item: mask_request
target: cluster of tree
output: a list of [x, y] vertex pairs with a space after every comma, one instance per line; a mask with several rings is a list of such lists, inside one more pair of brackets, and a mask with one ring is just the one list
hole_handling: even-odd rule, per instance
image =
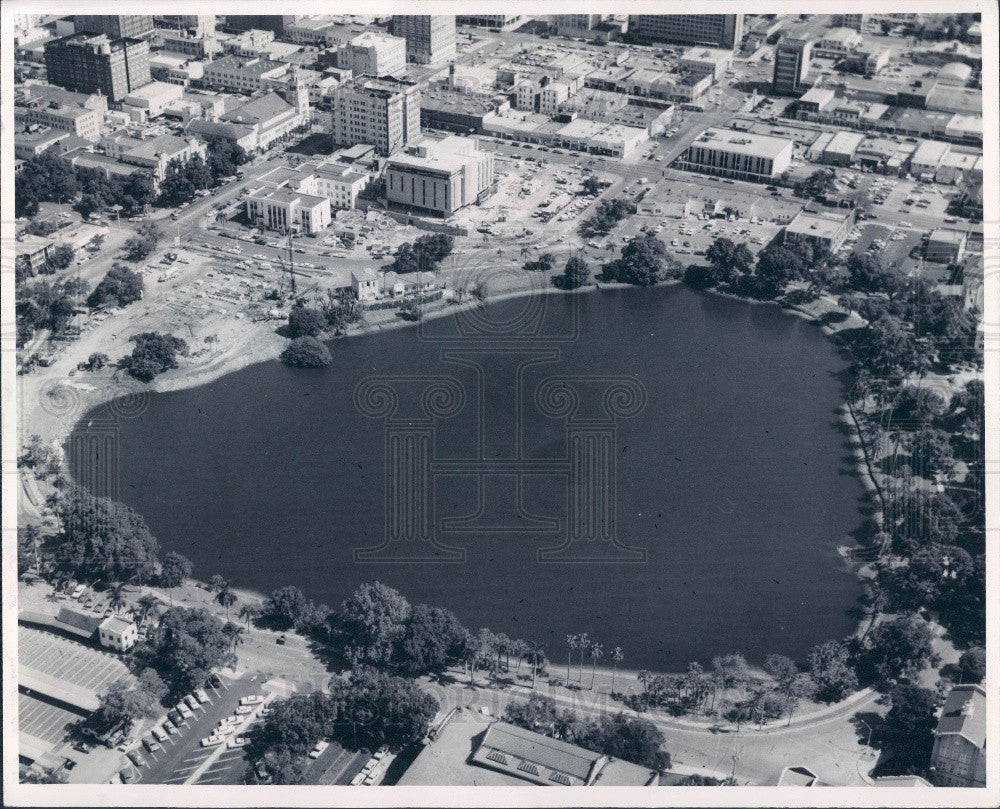
[[101, 695], [98, 709], [92, 714], [86, 723], [96, 732], [103, 735], [119, 729], [127, 735], [134, 724], [142, 719], [153, 718], [162, 713], [162, 702], [168, 692], [167, 686], [158, 673], [152, 668], [146, 668], [141, 671], [134, 684], [125, 677], [115, 682]]
[[198, 191], [209, 189], [215, 182], [212, 171], [201, 154], [194, 154], [185, 161], [175, 158], [167, 165], [163, 179], [160, 183], [158, 203], [165, 206], [174, 206], [194, 199]]
[[19, 468], [31, 469], [39, 479], [44, 479], [49, 476], [58, 474], [61, 470], [61, 459], [60, 454], [51, 444], [47, 444], [38, 434], [32, 434], [25, 443], [17, 462]]
[[126, 259], [133, 262], [142, 261], [156, 249], [162, 234], [156, 223], [148, 222], [139, 225], [136, 229], [135, 234], [126, 241], [124, 247], [124, 254]]
[[796, 196], [817, 198], [825, 196], [836, 188], [836, 172], [830, 168], [822, 168], [813, 172], [803, 181], [796, 183], [793, 190]]
[[401, 274], [422, 271], [435, 271], [442, 260], [452, 253], [454, 242], [453, 237], [445, 234], [433, 234], [418, 238], [415, 242], [402, 244], [396, 252], [392, 267], [394, 271]]
[[142, 517], [129, 507], [108, 498], [94, 496], [82, 488], [72, 486], [61, 499], [56, 509], [62, 528], [56, 555], [58, 566], [85, 581], [137, 582], [142, 583], [152, 580], [157, 569], [159, 546]]
[[293, 339], [283, 351], [280, 356], [281, 361], [291, 367], [322, 367], [329, 366], [332, 362], [332, 357], [328, 348], [321, 340], [312, 336], [304, 336]]
[[595, 720], [583, 719], [571, 711], [560, 711], [553, 699], [540, 694], [532, 694], [527, 701], [510, 701], [504, 715], [504, 720], [525, 729], [574, 744], [588, 750], [659, 771], [670, 769], [670, 755], [663, 749], [665, 738], [661, 731], [649, 720], [619, 714], [601, 717]]
[[83, 168], [77, 171], [80, 196], [75, 207], [82, 215], [86, 216], [121, 206], [121, 212], [127, 216], [143, 213], [148, 205], [152, 204], [157, 197], [152, 177], [147, 172], [136, 171], [126, 177], [115, 175], [108, 177], [101, 171]]
[[[367, 668], [361, 668], [352, 672], [349, 679], [336, 678], [331, 681], [328, 695], [317, 691], [309, 695], [299, 695], [273, 703], [269, 715], [251, 730], [246, 755], [251, 762], [263, 762], [273, 783], [294, 784], [301, 780], [307, 753], [320, 739], [334, 740], [350, 750], [366, 749], [373, 750], [385, 745], [392, 750], [398, 750], [424, 737], [439, 706], [435, 698], [422, 690], [412, 681]], [[250, 767], [247, 778], [252, 782], [257, 780], [255, 768]]]
[[132, 376], [140, 381], [149, 382], [161, 373], [178, 367], [178, 356], [187, 356], [189, 350], [185, 340], [170, 335], [153, 332], [145, 332], [132, 337], [131, 341], [135, 344], [132, 353], [121, 358], [118, 363], [119, 367], [125, 369]]
[[52, 336], [58, 337], [65, 329], [74, 313], [77, 301], [86, 289], [85, 285], [76, 278], [68, 278], [52, 282], [43, 280], [19, 285], [15, 307], [17, 333], [16, 338], [17, 346], [21, 347], [26, 343], [40, 330], [49, 330]]
[[25, 162], [15, 177], [15, 216], [20, 217], [30, 217], [38, 213], [40, 202], [56, 202], [73, 200], [78, 192], [77, 178], [71, 165], [50, 152], [45, 152]]
[[302, 337], [315, 337], [327, 329], [328, 325], [327, 319], [323, 312], [318, 309], [308, 307], [299, 302], [290, 309], [288, 318], [287, 337], [294, 339]]
[[885, 751], [887, 760], [879, 768], [896, 772], [918, 772], [926, 769], [929, 764], [934, 740], [934, 732], [938, 721], [936, 715], [939, 700], [933, 691], [911, 684], [898, 684], [889, 693], [890, 709], [872, 737], [872, 743]]
[[207, 162], [214, 184], [218, 183], [221, 178], [235, 175], [238, 166], [245, 164], [250, 159], [245, 150], [237, 144], [220, 140], [209, 143]]
[[623, 249], [621, 257], [603, 265], [602, 276], [604, 281], [626, 283], [638, 286], [649, 286], [663, 280], [670, 274], [679, 269], [679, 265], [674, 258], [667, 250], [664, 243], [652, 233], [643, 233], [631, 238]]
[[51, 218], [45, 219], [32, 219], [25, 227], [25, 232], [31, 235], [42, 237], [49, 236], [64, 227], [66, 223], [60, 220]]
[[595, 175], [590, 175], [582, 180], [582, 188], [584, 193], [590, 195], [595, 196], [600, 193], [601, 189], [605, 186]]
[[87, 305], [93, 309], [108, 305], [119, 306], [124, 306], [141, 299], [143, 294], [144, 288], [142, 277], [123, 264], [116, 262], [87, 298]]
[[586, 262], [581, 256], [575, 255], [571, 255], [567, 260], [563, 274], [560, 279], [560, 284], [563, 289], [571, 290], [587, 284], [590, 277], [590, 269]]
[[619, 222], [627, 216], [635, 213], [636, 209], [634, 204], [625, 198], [603, 199], [597, 203], [593, 215], [581, 223], [580, 228], [581, 234], [587, 237], [606, 234]]
[[547, 272], [551, 271], [555, 264], [555, 256], [550, 253], [543, 253], [536, 259], [527, 261], [523, 266], [524, 270], [530, 272]]
[[59, 244], [52, 247], [47, 254], [44, 262], [39, 268], [31, 265], [26, 255], [18, 255], [15, 259], [15, 282], [19, 285], [22, 281], [40, 274], [53, 274], [68, 267], [73, 263], [76, 253], [71, 245]]
[[211, 671], [216, 668], [228, 666], [235, 662], [230, 639], [223, 630], [223, 624], [207, 610], [172, 607], [165, 611], [156, 627], [151, 630], [146, 640], [135, 648], [133, 658], [137, 667], [154, 669], [166, 685], [170, 697], [176, 697], [204, 685]]

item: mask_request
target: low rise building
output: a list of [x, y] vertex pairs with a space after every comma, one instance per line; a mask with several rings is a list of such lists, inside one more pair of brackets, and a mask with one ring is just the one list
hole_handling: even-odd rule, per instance
[[797, 214], [785, 227], [783, 233], [783, 241], [789, 244], [808, 243], [835, 253], [844, 242], [851, 229], [853, 222], [852, 214], [837, 210], [815, 210], [805, 209]]
[[910, 160], [910, 171], [915, 177], [932, 181], [950, 151], [950, 145], [944, 142], [925, 140], [918, 145]]
[[982, 788], [986, 787], [986, 750], [987, 706], [986, 693], [983, 687], [978, 685], [960, 685], [953, 687], [946, 700], [934, 734], [935, 738], [931, 756], [931, 766], [934, 784], [938, 786]]
[[60, 142], [70, 137], [70, 133], [47, 127], [34, 126], [32, 131], [16, 133], [14, 137], [15, 145], [15, 157], [24, 160], [28, 160], [36, 157]]
[[143, 120], [157, 117], [163, 114], [166, 107], [183, 96], [184, 88], [177, 84], [154, 81], [124, 97], [124, 105], [141, 111]]
[[23, 263], [31, 274], [36, 274], [45, 267], [50, 250], [55, 246], [51, 239], [30, 234], [23, 234], [15, 243], [17, 260]]
[[164, 179], [167, 167], [174, 160], [185, 162], [195, 155], [199, 155], [204, 159], [207, 153], [206, 146], [195, 138], [186, 139], [170, 134], [166, 134], [138, 141], [131, 138], [114, 138], [101, 141], [107, 155], [117, 159], [124, 164], [146, 170], [157, 183]]
[[863, 39], [860, 33], [852, 28], [843, 27], [828, 30], [816, 44], [813, 51], [815, 56], [829, 58], [843, 58], [863, 45]]
[[686, 170], [713, 175], [758, 182], [771, 182], [783, 172], [789, 169], [793, 153], [793, 141], [783, 138], [753, 134], [730, 129], [712, 128], [702, 133], [681, 155], [675, 163], [676, 167]]
[[389, 204], [446, 216], [465, 206], [479, 203], [496, 190], [493, 152], [481, 151], [474, 139], [451, 136], [437, 142], [427, 141], [388, 160], [386, 171], [386, 199]]
[[[99, 140], [104, 114], [107, 109], [107, 99], [103, 99], [104, 105], [86, 106], [75, 99], [88, 99], [89, 95], [65, 91], [50, 93], [46, 85], [28, 85], [15, 91], [14, 108], [15, 124], [22, 126], [41, 126], [64, 132], [93, 141]], [[50, 88], [57, 91], [61, 88]]]
[[864, 135], [857, 132], [837, 131], [823, 150], [822, 157], [822, 162], [832, 165], [848, 166], [853, 163], [856, 152], [864, 140]]
[[925, 260], [929, 262], [948, 264], [959, 263], [964, 255], [968, 239], [968, 234], [964, 232], [945, 228], [939, 228], [931, 232], [925, 247]]
[[102, 646], [121, 652], [125, 652], [131, 649], [138, 641], [138, 630], [135, 622], [118, 615], [111, 615], [100, 623], [98, 629], [98, 639]]
[[292, 105], [277, 93], [272, 92], [257, 97], [221, 116], [220, 122], [252, 127], [255, 133], [256, 144], [253, 148], [264, 150], [280, 139], [288, 136], [298, 129], [308, 124], [309, 116], [308, 106], [304, 109]]
[[285, 74], [290, 66], [286, 63], [258, 57], [245, 58], [233, 55], [228, 55], [205, 64], [201, 81], [203, 86], [221, 90], [251, 94], [259, 91], [265, 79], [277, 78]]
[[707, 75], [712, 76], [713, 81], [718, 81], [732, 65], [733, 53], [732, 49], [718, 49], [694, 47], [683, 53], [680, 59], [680, 67], [691, 74], [700, 76]]
[[317, 233], [329, 226], [331, 219], [330, 199], [302, 193], [286, 187], [275, 188], [248, 195], [246, 202], [247, 217], [258, 227], [283, 233], [296, 232], [307, 234]]
[[406, 73], [406, 42], [404, 38], [367, 31], [353, 39], [338, 51], [338, 67], [351, 69], [355, 77], [364, 75], [378, 77], [384, 76], [401, 77]]
[[379, 275], [375, 270], [368, 268], [351, 271], [351, 287], [357, 300], [363, 303], [376, 300], [379, 296]]

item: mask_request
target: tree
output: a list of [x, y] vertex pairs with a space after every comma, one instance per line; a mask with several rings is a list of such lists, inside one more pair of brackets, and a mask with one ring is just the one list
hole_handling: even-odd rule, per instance
[[836, 174], [833, 169], [823, 168], [815, 171], [800, 185], [795, 188], [796, 194], [801, 196], [816, 197], [821, 197], [826, 195], [836, 189]]
[[119, 367], [126, 369], [130, 375], [141, 381], [148, 382], [165, 371], [179, 367], [177, 356], [188, 356], [189, 351], [186, 341], [171, 335], [152, 332], [145, 332], [129, 338], [135, 345], [131, 354], [119, 360]]
[[697, 774], [691, 774], [684, 777], [674, 785], [677, 786], [737, 786], [735, 780], [731, 778], [721, 780], [714, 777]]
[[168, 685], [171, 694], [182, 694], [202, 686], [209, 673], [215, 668], [230, 665], [236, 660], [230, 649], [230, 640], [223, 631], [222, 623], [206, 610], [172, 607], [165, 612], [159, 623], [136, 653], [138, 658], [157, 671]]
[[658, 727], [649, 720], [627, 716], [620, 713], [610, 717], [602, 717], [595, 722], [583, 723], [574, 729], [572, 742], [586, 749], [659, 771], [670, 768], [670, 755], [662, 749], [666, 739]]
[[283, 351], [280, 358], [287, 365], [291, 367], [325, 367], [332, 364], [332, 357], [329, 350], [325, 344], [315, 337], [300, 337], [291, 341]]
[[509, 700], [502, 720], [528, 730], [548, 736], [554, 735], [559, 721], [559, 712], [555, 700], [541, 694], [533, 693], [528, 700]]
[[621, 258], [604, 265], [603, 272], [605, 279], [641, 286], [647, 286], [657, 283], [673, 263], [664, 243], [651, 232], [633, 237], [623, 249]]
[[582, 186], [583, 190], [586, 194], [594, 196], [598, 195], [602, 187], [602, 184], [596, 176], [591, 175], [582, 180]]
[[115, 306], [124, 306], [141, 299], [144, 291], [142, 276], [122, 264], [116, 263], [112, 267], [90, 295], [87, 300], [87, 305], [92, 309], [111, 304]]
[[579, 648], [579, 636], [574, 634], [566, 635], [566, 642], [568, 647], [567, 670], [566, 682], [569, 684], [570, 678], [570, 670], [572, 659], [572, 654], [575, 649]]
[[986, 660], [985, 649], [982, 647], [973, 647], [963, 652], [958, 661], [958, 667], [961, 674], [961, 682], [972, 684], [981, 683], [985, 677], [986, 673]]
[[615, 691], [615, 682], [618, 666], [624, 659], [624, 654], [621, 647], [615, 646], [612, 652], [613, 670], [611, 688], [611, 694], [614, 695]]
[[563, 275], [563, 288], [572, 290], [584, 285], [589, 281], [590, 271], [586, 261], [581, 257], [573, 254], [567, 261]]
[[208, 587], [211, 592], [218, 592], [229, 588], [229, 583], [221, 574], [213, 574], [208, 581]]
[[714, 657], [712, 661], [713, 667], [713, 675], [724, 689], [741, 687], [747, 681], [749, 674], [749, 667], [744, 657], [738, 653], [731, 653], [726, 655]]
[[346, 643], [355, 653], [358, 659], [373, 663], [386, 663], [391, 660], [396, 643], [403, 637], [411, 612], [411, 606], [404, 596], [394, 589], [375, 581], [363, 584], [347, 599], [342, 603], [338, 619], [339, 628]]
[[776, 690], [782, 700], [784, 710], [788, 712], [788, 723], [790, 724], [793, 712], [800, 697], [804, 695], [806, 689], [796, 663], [792, 659], [782, 655], [772, 654], [767, 656], [764, 666], [765, 671], [773, 678]]
[[116, 614], [127, 604], [126, 600], [124, 596], [124, 589], [122, 584], [118, 583], [109, 590], [109, 605]]
[[113, 683], [101, 697], [98, 709], [90, 720], [96, 731], [104, 733], [121, 727], [126, 735], [134, 723], [141, 719], [155, 717], [162, 709], [160, 703], [167, 693], [167, 686], [154, 670], [148, 668], [143, 670], [134, 686], [130, 684], [128, 678], [122, 678]]
[[401, 666], [410, 674], [419, 674], [442, 671], [448, 666], [461, 659], [464, 639], [467, 631], [453, 614], [445, 609], [419, 604], [412, 608], [399, 644], [398, 658]]
[[239, 611], [238, 616], [241, 620], [245, 620], [248, 632], [249, 632], [251, 622], [261, 616], [262, 612], [258, 606], [244, 602]]
[[235, 652], [236, 647], [243, 642], [243, 637], [244, 630], [242, 627], [227, 620], [227, 623], [223, 625], [222, 632], [227, 638], [230, 644], [231, 651]]
[[301, 619], [307, 608], [308, 602], [305, 596], [299, 588], [289, 585], [273, 591], [265, 600], [263, 606], [263, 617], [277, 629], [290, 629]]
[[126, 241], [124, 247], [126, 259], [135, 262], [144, 260], [155, 250], [162, 235], [157, 225], [151, 221], [139, 225], [136, 229], [135, 235]]
[[596, 666], [599, 660], [603, 658], [604, 654], [603, 645], [594, 641], [590, 647], [590, 655], [592, 662], [592, 671], [591, 690], [594, 690], [594, 683], [596, 676]]
[[49, 272], [53, 272], [67, 268], [71, 265], [75, 257], [75, 251], [73, 247], [63, 244], [58, 244], [49, 253], [46, 259], [46, 268]]
[[57, 509], [62, 526], [61, 543], [58, 552], [58, 559], [61, 566], [81, 578], [91, 581], [103, 580], [113, 582], [135, 581], [142, 582], [150, 580], [155, 572], [159, 546], [142, 517], [130, 508], [107, 498], [94, 497], [83, 489], [74, 487], [66, 495]]
[[581, 233], [586, 236], [605, 235], [620, 221], [629, 215], [635, 213], [635, 206], [626, 198], [606, 199], [598, 201], [593, 215], [582, 223], [580, 227]]
[[33, 569], [37, 575], [41, 568], [40, 550], [43, 538], [38, 526], [34, 524], [18, 525], [17, 534], [18, 548], [17, 565], [18, 575], [21, 576]]
[[237, 602], [238, 598], [229, 588], [228, 583], [222, 588], [220, 589], [216, 596], [216, 601], [226, 609], [226, 616], [227, 624], [229, 623], [231, 607]]
[[578, 645], [580, 652], [580, 657], [579, 680], [582, 684], [584, 660], [591, 641], [587, 633], [581, 633], [578, 637]]
[[706, 258], [710, 263], [712, 270], [710, 278], [713, 283], [730, 283], [737, 277], [751, 271], [753, 264], [753, 257], [748, 248], [744, 243], [737, 244], [725, 237], [717, 237], [706, 251]]
[[86, 363], [86, 370], [91, 371], [95, 371], [100, 370], [107, 366], [110, 360], [109, 355], [99, 352], [90, 354]]
[[871, 664], [883, 683], [891, 684], [901, 680], [913, 679], [928, 664], [933, 654], [932, 640], [933, 634], [928, 626], [922, 621], [902, 616], [890, 622], [879, 624], [869, 635], [870, 648], [869, 656]]
[[146, 593], [137, 600], [137, 606], [139, 610], [139, 618], [138, 622], [140, 626], [144, 624], [151, 615], [154, 621], [158, 614], [158, 607], [161, 602], [156, 596], [150, 593]]
[[841, 701], [858, 687], [857, 675], [850, 665], [847, 649], [838, 641], [828, 641], [811, 648], [808, 657], [809, 674], [816, 686], [816, 699], [829, 703]]
[[399, 750], [423, 738], [440, 706], [433, 696], [423, 691], [412, 681], [367, 668], [362, 668], [353, 672], [349, 680], [334, 679], [330, 685], [330, 700], [336, 707], [337, 720], [334, 735], [341, 744], [351, 749], [367, 748], [372, 751], [386, 744], [391, 750]]
[[786, 246], [770, 245], [758, 254], [756, 268], [753, 275], [744, 277], [745, 291], [752, 296], [763, 299], [769, 299], [778, 295], [787, 283], [803, 276], [805, 269], [805, 264], [800, 254]]
[[271, 763], [277, 758], [301, 759], [321, 739], [332, 735], [337, 714], [336, 706], [328, 696], [318, 691], [308, 695], [295, 695], [272, 703], [267, 717], [250, 730], [247, 756], [250, 761], [265, 759], [270, 773], [274, 775], [277, 768]]
[[541, 272], [543, 273], [551, 271], [554, 265], [555, 257], [550, 253], [543, 253], [535, 260], [529, 261], [524, 264], [524, 270], [530, 272]]
[[167, 589], [172, 606], [172, 589], [179, 586], [193, 573], [193, 564], [184, 556], [175, 552], [168, 552], [162, 560], [159, 577], [159, 584]]
[[874, 293], [880, 292], [889, 294], [890, 298], [894, 297], [902, 290], [905, 280], [900, 273], [890, 268], [885, 267], [877, 255], [867, 254], [861, 255], [853, 253], [848, 258], [846, 264], [848, 272], [849, 283], [852, 289], [863, 292]]
[[38, 211], [40, 202], [70, 200], [74, 198], [79, 191], [73, 167], [52, 152], [48, 151], [26, 161], [16, 175], [14, 184], [15, 196], [15, 217], [34, 216]]
[[327, 327], [327, 319], [320, 310], [309, 308], [303, 305], [296, 305], [289, 311], [288, 326], [288, 336], [292, 338], [307, 337], [315, 337]]
[[884, 720], [879, 732], [880, 741], [892, 749], [894, 766], [902, 768], [913, 767], [922, 768], [928, 765], [933, 742], [933, 731], [936, 725], [936, 700], [932, 691], [912, 685], [896, 685], [890, 693], [891, 707]]

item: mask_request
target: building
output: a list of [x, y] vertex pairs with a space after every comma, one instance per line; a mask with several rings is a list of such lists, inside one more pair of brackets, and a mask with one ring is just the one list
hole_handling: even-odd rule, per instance
[[41, 97], [34, 97], [28, 92], [16, 94], [14, 110], [16, 124], [23, 126], [41, 126], [80, 137], [95, 142], [100, 138], [101, 126], [103, 115], [100, 111], [73, 105], [67, 105]]
[[925, 260], [929, 262], [948, 264], [954, 264], [960, 262], [965, 252], [968, 236], [965, 232], [944, 228], [939, 228], [931, 232], [925, 247]]
[[912, 175], [920, 179], [933, 180], [943, 162], [948, 155], [951, 148], [949, 144], [937, 141], [926, 140], [919, 144], [910, 159], [910, 171]]
[[701, 45], [734, 50], [742, 40], [744, 14], [689, 14], [687, 15], [629, 15], [628, 32], [640, 42], [661, 42], [684, 45]]
[[287, 72], [289, 67], [288, 63], [257, 57], [245, 58], [234, 55], [228, 55], [205, 64], [201, 82], [204, 86], [216, 89], [251, 94], [260, 91], [265, 80], [281, 77]]
[[509, 30], [515, 27], [524, 19], [523, 15], [458, 15], [456, 19], [457, 24], [503, 30]]
[[986, 692], [981, 685], [960, 685], [953, 688], [946, 699], [935, 733], [935, 739], [931, 757], [931, 768], [935, 785], [949, 787], [973, 787], [984, 788], [986, 784], [986, 738], [987, 716]]
[[28, 160], [38, 156], [61, 141], [70, 137], [69, 132], [46, 127], [35, 127], [33, 132], [17, 132], [14, 137], [15, 141], [15, 157], [24, 160]]
[[800, 120], [814, 120], [828, 111], [835, 103], [837, 99], [836, 91], [830, 88], [820, 87], [812, 87], [799, 98], [796, 104], [796, 117]]
[[386, 199], [389, 204], [445, 216], [468, 205], [480, 203], [495, 190], [494, 156], [492, 152], [480, 150], [475, 139], [450, 136], [440, 141], [425, 141], [403, 154], [390, 158], [386, 168]]
[[279, 167], [259, 178], [260, 186], [252, 189], [251, 193], [257, 193], [269, 189], [284, 187], [312, 196], [325, 197], [330, 201], [331, 209], [354, 209], [359, 194], [368, 183], [369, 174], [356, 170], [354, 166], [331, 160], [322, 163], [302, 165], [295, 169]]
[[869, 15], [861, 13], [857, 14], [841, 14], [833, 15], [833, 23], [837, 27], [849, 28], [860, 32], [864, 30]]
[[258, 227], [283, 233], [294, 232], [313, 234], [325, 229], [332, 221], [329, 198], [302, 193], [287, 187], [281, 187], [252, 193], [246, 198], [246, 210], [248, 218]]
[[823, 248], [831, 252], [836, 252], [844, 242], [851, 229], [853, 222], [853, 214], [836, 210], [813, 210], [805, 209], [797, 214], [785, 227], [783, 234], [783, 241], [788, 244], [807, 243]]
[[394, 35], [406, 39], [406, 57], [408, 61], [419, 64], [438, 65], [454, 60], [456, 55], [456, 36], [455, 17], [446, 15], [395, 15], [392, 19], [392, 31]]
[[550, 24], [557, 35], [569, 37], [589, 37], [596, 28], [603, 22], [605, 15], [601, 14], [564, 14], [560, 15], [550, 15]]
[[483, 134], [483, 124], [486, 117], [500, 110], [507, 110], [511, 107], [508, 102], [491, 95], [484, 95], [436, 89], [426, 89], [421, 92], [420, 103], [420, 119], [422, 127], [447, 131], [463, 134]]
[[401, 37], [367, 31], [353, 39], [338, 52], [338, 66], [342, 68], [350, 68], [355, 76], [365, 75], [378, 77], [383, 76], [399, 77], [405, 73], [407, 57], [407, 41]]
[[513, 787], [530, 785], [541, 786], [657, 786], [660, 777], [656, 771], [598, 753], [500, 721], [492, 722], [467, 709], [458, 709], [431, 731], [432, 737], [397, 783], [403, 787], [432, 784], [443, 786], [488, 786]]
[[254, 130], [256, 143], [255, 148], [263, 150], [268, 148], [275, 142], [291, 134], [308, 123], [309, 119], [308, 101], [304, 109], [301, 104], [293, 105], [275, 91], [254, 98], [219, 117], [220, 122], [250, 127]]
[[74, 20], [75, 32], [87, 32], [106, 35], [109, 39], [134, 38], [140, 38], [152, 33], [154, 29], [154, 21], [152, 16], [140, 15], [75, 15]]
[[154, 44], [167, 51], [180, 54], [199, 59], [212, 58], [223, 50], [223, 45], [219, 38], [213, 35], [192, 33], [189, 29], [174, 30], [170, 29], [156, 29], [153, 39]]
[[797, 766], [788, 766], [783, 769], [780, 775], [776, 785], [780, 787], [815, 787], [823, 785], [818, 776], [807, 767], [801, 765]]
[[813, 44], [811, 40], [798, 38], [784, 37], [778, 43], [775, 49], [772, 87], [775, 93], [787, 95], [799, 95], [805, 88], [805, 83], [810, 69]]
[[216, 30], [216, 16], [211, 15], [162, 15], [154, 18], [154, 23], [162, 28], [182, 31], [193, 37], [210, 37], [214, 35]]
[[101, 92], [113, 103], [118, 103], [128, 94], [150, 82], [149, 55], [149, 43], [144, 40], [127, 38], [111, 39], [105, 34], [77, 33], [45, 43], [45, 59], [48, 81], [58, 86], [84, 93]]
[[98, 639], [102, 646], [121, 652], [126, 652], [134, 646], [138, 639], [138, 630], [135, 622], [124, 618], [118, 615], [111, 615], [100, 623], [98, 630]]
[[167, 106], [183, 97], [184, 87], [171, 83], [154, 81], [131, 93], [124, 98], [124, 104], [136, 110], [141, 110], [143, 119], [154, 118], [162, 115]]
[[351, 287], [357, 300], [363, 303], [373, 301], [377, 299], [379, 295], [379, 278], [378, 273], [369, 268], [351, 271]]
[[842, 27], [833, 29], [825, 33], [815, 46], [814, 55], [818, 57], [838, 59], [844, 57], [862, 46], [863, 42], [862, 36], [858, 31], [851, 28]]
[[225, 25], [229, 30], [238, 31], [245, 31], [253, 29], [268, 30], [277, 35], [283, 35], [286, 26], [296, 23], [302, 15], [225, 15]]
[[30, 274], [36, 274], [45, 267], [50, 250], [55, 246], [51, 239], [25, 233], [15, 242], [17, 259], [24, 263]]
[[731, 66], [733, 58], [733, 50], [695, 47], [688, 50], [680, 58], [680, 68], [692, 75], [699, 76], [710, 75], [714, 81], [718, 81]]
[[856, 152], [864, 140], [864, 136], [859, 133], [840, 130], [836, 132], [823, 150], [821, 159], [823, 163], [841, 166], [848, 166], [853, 163]]
[[351, 146], [365, 143], [374, 145], [379, 154], [387, 156], [418, 139], [420, 135], [420, 89], [414, 82], [385, 77], [360, 79], [336, 88], [333, 93], [332, 114], [332, 137], [334, 146]]
[[106, 154], [119, 160], [123, 163], [146, 170], [158, 182], [164, 179], [167, 167], [174, 159], [184, 163], [196, 155], [206, 158], [206, 149], [203, 143], [195, 139], [186, 139], [170, 134], [165, 134], [137, 142], [130, 138], [122, 139], [119, 147], [115, 148], [113, 139], [102, 142]]
[[793, 141], [785, 138], [758, 135], [730, 129], [712, 128], [704, 132], [684, 151], [675, 164], [678, 168], [713, 175], [758, 182], [770, 182], [790, 168], [793, 151]]

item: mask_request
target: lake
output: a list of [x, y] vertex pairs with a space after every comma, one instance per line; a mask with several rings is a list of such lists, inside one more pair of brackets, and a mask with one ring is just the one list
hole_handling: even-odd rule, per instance
[[[117, 429], [118, 497], [143, 515], [164, 548], [186, 554], [203, 581], [217, 572], [237, 586], [266, 591], [293, 583], [314, 599], [336, 606], [362, 581], [377, 579], [400, 589], [410, 600], [448, 607], [472, 630], [483, 626], [543, 643], [554, 665], [566, 657], [565, 634], [582, 632], [625, 653], [625, 667], [671, 671], [734, 650], [759, 663], [771, 651], [801, 658], [812, 644], [848, 634], [859, 584], [838, 553], [862, 524], [863, 488], [852, 467], [838, 415], [845, 361], [816, 326], [767, 305], [755, 305], [677, 287], [544, 296], [493, 303], [480, 311], [331, 343], [333, 365], [327, 369], [291, 370], [277, 361], [257, 364], [198, 388], [149, 396], [147, 407], [120, 420]], [[104, 407], [81, 420], [108, 418]], [[366, 377], [379, 382], [356, 392]]]

